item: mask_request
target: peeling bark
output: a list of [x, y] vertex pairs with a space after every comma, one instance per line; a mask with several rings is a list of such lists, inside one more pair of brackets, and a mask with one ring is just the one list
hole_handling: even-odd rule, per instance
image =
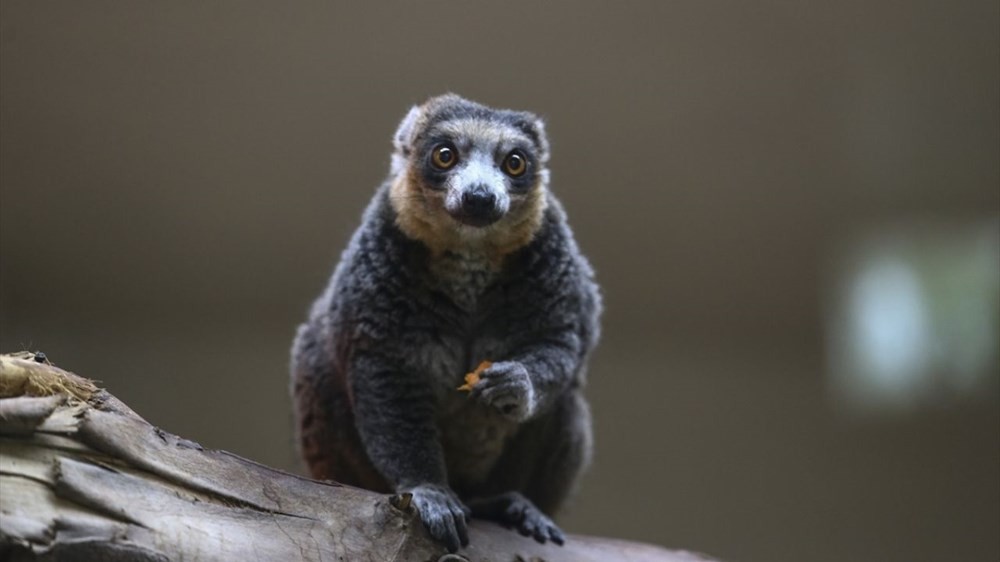
[[23, 353], [0, 356], [0, 558], [11, 560], [207, 561], [362, 560], [385, 561], [592, 561], [625, 560], [672, 562], [708, 562], [700, 555], [610, 539], [570, 536], [565, 547], [539, 544], [485, 521], [471, 521], [469, 547], [452, 556], [430, 538], [411, 509], [395, 507], [389, 496], [333, 483], [311, 480], [255, 463], [223, 451], [211, 450], [151, 426], [120, 401], [90, 381], [52, 366], [42, 357]]

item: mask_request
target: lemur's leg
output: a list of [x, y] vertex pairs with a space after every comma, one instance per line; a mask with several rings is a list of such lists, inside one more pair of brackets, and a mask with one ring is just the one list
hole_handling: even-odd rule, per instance
[[592, 448], [589, 407], [577, 391], [563, 396], [550, 412], [525, 424], [510, 442], [492, 473], [488, 488], [494, 494], [467, 502], [474, 516], [495, 521], [503, 525], [515, 528], [524, 535], [533, 537], [540, 542], [548, 540], [561, 544], [564, 540], [563, 533], [549, 518], [555, 514], [575, 487], [582, 472], [589, 462]]

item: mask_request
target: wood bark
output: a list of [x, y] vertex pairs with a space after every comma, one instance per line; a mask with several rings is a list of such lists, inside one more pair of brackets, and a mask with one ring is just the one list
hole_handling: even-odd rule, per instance
[[430, 538], [404, 496], [388, 496], [330, 482], [316, 481], [271, 468], [223, 451], [208, 449], [150, 425], [123, 403], [90, 381], [53, 366], [41, 356], [29, 353], [0, 356], [0, 558], [7, 560], [216, 561], [354, 561], [594, 561], [627, 560], [669, 562], [706, 562], [703, 555], [610, 539], [570, 535], [565, 546], [542, 545], [492, 523], [473, 520], [470, 526], [470, 546], [452, 556]]

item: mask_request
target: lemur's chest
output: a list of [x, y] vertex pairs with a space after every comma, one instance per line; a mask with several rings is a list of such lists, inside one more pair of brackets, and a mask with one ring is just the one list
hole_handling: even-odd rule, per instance
[[474, 257], [451, 254], [432, 263], [426, 285], [434, 296], [423, 300], [423, 305], [429, 308], [420, 316], [433, 318], [430, 338], [413, 359], [416, 368], [430, 377], [440, 404], [447, 404], [456, 396], [467, 397], [467, 393], [458, 393], [454, 390], [463, 383], [464, 375], [484, 361], [501, 361], [510, 354], [509, 326], [504, 325], [506, 313], [500, 288], [493, 286], [499, 274], [485, 262]]
[[474, 314], [481, 306], [481, 301], [488, 288], [495, 282], [499, 274], [499, 268], [484, 255], [475, 253], [447, 252], [429, 263], [427, 282], [431, 289], [438, 291], [449, 299], [460, 309], [468, 314]]

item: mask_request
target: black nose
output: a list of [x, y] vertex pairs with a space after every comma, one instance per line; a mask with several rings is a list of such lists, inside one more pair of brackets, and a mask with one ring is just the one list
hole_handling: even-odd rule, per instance
[[496, 205], [496, 198], [494, 194], [486, 188], [478, 186], [465, 191], [462, 195], [462, 206], [464, 211], [469, 214], [478, 216], [489, 215], [493, 213]]

